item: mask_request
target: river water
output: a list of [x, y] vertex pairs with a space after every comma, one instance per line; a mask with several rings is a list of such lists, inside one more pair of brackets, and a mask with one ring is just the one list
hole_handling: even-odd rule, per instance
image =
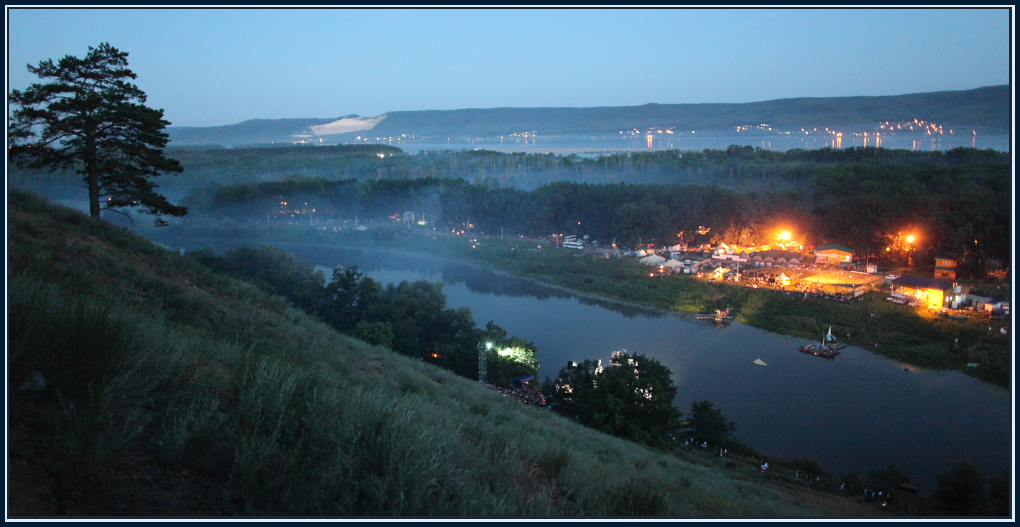
[[[354, 265], [382, 284], [421, 280], [443, 282], [449, 307], [469, 307], [478, 327], [491, 320], [513, 335], [536, 343], [541, 367], [539, 378], [552, 377], [570, 360], [601, 359], [607, 363], [611, 353], [622, 348], [654, 358], [670, 369], [678, 389], [676, 403], [686, 415], [692, 401], [709, 400], [736, 424], [736, 435], [755, 448], [782, 459], [804, 457], [817, 458], [829, 473], [840, 474], [852, 471], [861, 476], [895, 462], [928, 496], [935, 489], [935, 476], [963, 458], [987, 473], [1012, 467], [1011, 400], [1009, 391], [951, 371], [930, 371], [907, 366], [858, 348], [848, 347], [832, 361], [798, 352], [804, 339], [775, 334], [735, 322], [722, 330], [707, 322], [608, 301], [580, 297], [562, 290], [459, 263], [398, 253], [278, 243], [305, 263], [319, 267], [329, 279], [331, 267]], [[215, 246], [219, 252], [236, 245]], [[753, 363], [760, 358], [767, 366]]]
[[569, 154], [586, 154], [633, 151], [726, 149], [730, 145], [748, 146], [783, 152], [792, 149], [810, 150], [828, 147], [839, 149], [866, 146], [880, 146], [884, 148], [920, 151], [939, 151], [962, 147], [1010, 151], [1011, 142], [1008, 134], [973, 134], [968, 130], [964, 133], [931, 135], [917, 133], [907, 134], [871, 134], [867, 136], [850, 134], [838, 138], [827, 133], [796, 134], [771, 134], [725, 131], [661, 133], [651, 134], [558, 135], [521, 137], [457, 138], [430, 139], [413, 141], [399, 138], [378, 138], [371, 141], [396, 146], [411, 154], [432, 150], [463, 150], [484, 149], [505, 152]]

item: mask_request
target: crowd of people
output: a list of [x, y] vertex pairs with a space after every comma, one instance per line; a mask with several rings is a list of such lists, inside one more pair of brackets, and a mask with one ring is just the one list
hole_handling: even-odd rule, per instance
[[803, 293], [803, 298], [806, 299], [810, 298], [821, 299], [836, 301], [844, 303], [856, 303], [864, 301], [864, 295], [856, 296], [856, 297], [851, 293], [826, 293], [818, 290], [807, 288], [802, 288], [797, 291]]
[[[862, 485], [851, 484], [834, 480], [830, 477], [811, 474], [803, 474], [800, 470], [796, 470], [793, 476], [795, 480], [803, 482], [818, 490], [825, 490], [827, 485], [827, 490], [848, 497], [858, 496], [863, 497], [866, 502], [878, 504], [889, 510], [901, 510], [908, 513], [922, 514], [923, 508], [917, 504], [912, 505], [903, 499], [904, 495], [897, 495], [891, 492], [870, 488], [866, 488]], [[725, 457], [729, 455], [728, 449], [717, 446], [704, 441], [700, 442], [691, 437], [685, 437], [685, 444], [688, 448], [714, 452], [716, 456]], [[757, 472], [762, 474], [774, 472], [777, 468], [772, 461], [760, 460], [755, 466]], [[786, 477], [789, 477], [789, 473], [785, 471]], [[835, 483], [839, 483], [838, 490]]]
[[719, 457], [728, 457], [729, 453], [728, 449], [715, 445], [711, 445], [707, 442], [704, 441], [699, 443], [692, 437], [685, 437], [685, 444], [690, 448], [698, 448], [705, 451], [714, 450], [715, 455]]
[[547, 405], [546, 399], [543, 395], [540, 390], [534, 389], [528, 386], [519, 387], [503, 388], [488, 383], [488, 388], [502, 393], [506, 397], [511, 397], [527, 405], [532, 405], [544, 407]]

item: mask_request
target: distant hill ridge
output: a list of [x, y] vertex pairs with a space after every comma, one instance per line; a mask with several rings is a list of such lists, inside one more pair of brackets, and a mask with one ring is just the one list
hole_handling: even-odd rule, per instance
[[[232, 125], [209, 127], [171, 127], [168, 131], [173, 145], [221, 144], [226, 145], [299, 141], [334, 143], [353, 139], [357, 136], [386, 137], [405, 135], [445, 137], [490, 137], [528, 131], [546, 135], [598, 133], [616, 133], [623, 130], [675, 127], [680, 130], [711, 131], [764, 123], [781, 128], [820, 126], [834, 127], [871, 126], [881, 121], [907, 121], [919, 119], [947, 126], [980, 128], [984, 131], [1007, 132], [1010, 126], [1011, 92], [1008, 84], [961, 91], [946, 91], [890, 96], [871, 96], [782, 99], [749, 103], [653, 104], [634, 106], [579, 108], [502, 108], [387, 112], [381, 120], [352, 117], [318, 119], [255, 119]], [[351, 123], [356, 131], [318, 136], [313, 130], [345, 130], [344, 126], [322, 127], [342, 121]]]

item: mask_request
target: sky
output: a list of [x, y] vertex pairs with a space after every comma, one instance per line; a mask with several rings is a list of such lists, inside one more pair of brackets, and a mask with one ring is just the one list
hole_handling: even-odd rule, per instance
[[787, 98], [899, 94], [976, 88], [1010, 83], [1011, 13], [1007, 8], [969, 9], [526, 9], [513, 10], [186, 9], [36, 9], [7, 7], [8, 92], [39, 81], [24, 66], [69, 55], [84, 57], [90, 47], [105, 41], [124, 52], [150, 107], [161, 108], [173, 126], [210, 126], [232, 124], [250, 119], [331, 118], [354, 114], [373, 117], [390, 111], [474, 108], [631, 106], [652, 103], [738, 103]]

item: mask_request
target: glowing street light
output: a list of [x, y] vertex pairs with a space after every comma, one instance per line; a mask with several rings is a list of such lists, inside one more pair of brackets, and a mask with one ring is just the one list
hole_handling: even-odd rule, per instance
[[484, 350], [480, 341], [477, 346], [478, 350], [478, 365], [479, 383], [485, 384], [487, 380], [487, 363], [486, 352], [492, 348], [492, 343], [486, 341]]
[[914, 237], [913, 235], [909, 235], [905, 238], [908, 243], [912, 243], [914, 241]]

